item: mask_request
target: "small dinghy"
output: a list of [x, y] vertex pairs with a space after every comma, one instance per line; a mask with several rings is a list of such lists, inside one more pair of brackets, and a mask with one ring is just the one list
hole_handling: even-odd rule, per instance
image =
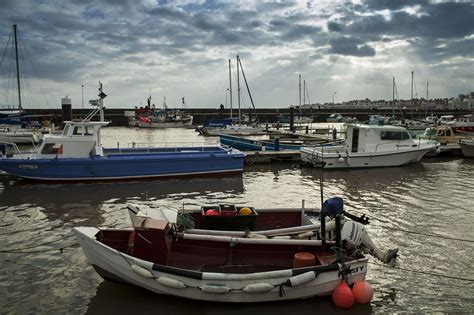
[[[384, 252], [376, 248], [368, 236], [362, 223], [343, 219], [342, 200], [328, 200], [320, 217], [320, 222], [282, 228], [280, 213], [289, 214], [288, 209], [264, 212], [250, 207], [240, 207], [239, 212], [246, 212], [226, 216], [235, 218], [254, 215], [255, 221], [238, 219], [240, 223], [233, 223], [230, 227], [244, 226], [243, 232], [236, 228], [230, 231], [224, 230], [187, 228], [170, 220], [166, 215], [151, 217], [140, 214], [133, 217], [133, 229], [102, 229], [87, 227], [78, 227], [73, 230], [88, 259], [97, 272], [105, 279], [116, 280], [135, 285], [157, 293], [205, 301], [246, 303], [298, 299], [331, 294], [344, 277], [351, 284], [365, 279], [368, 259], [364, 253], [371, 253], [387, 262], [396, 256], [396, 251]], [[223, 209], [205, 209], [204, 217], [219, 217], [208, 210], [218, 211]], [[319, 236], [328, 234], [326, 230], [331, 230], [333, 225], [335, 239]], [[275, 228], [259, 224], [272, 221]], [[326, 217], [334, 218], [326, 225]], [[268, 218], [257, 223], [260, 216]], [[299, 218], [304, 218], [300, 209]], [[211, 225], [220, 224], [214, 220]], [[250, 226], [256, 231], [251, 233]]]

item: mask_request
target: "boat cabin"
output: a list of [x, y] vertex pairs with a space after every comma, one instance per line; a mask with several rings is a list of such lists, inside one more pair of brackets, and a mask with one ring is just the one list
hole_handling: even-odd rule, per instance
[[357, 152], [369, 152], [392, 151], [400, 149], [401, 147], [405, 147], [415, 145], [411, 137], [406, 128], [402, 127], [386, 125], [347, 124], [346, 143], [346, 148], [348, 152], [356, 153]]
[[452, 124], [457, 120], [454, 117], [454, 115], [445, 115], [441, 116], [438, 122], [441, 124]]
[[451, 126], [446, 125], [442, 125], [440, 126], [435, 126], [428, 128], [421, 134], [417, 136], [418, 139], [433, 140], [435, 140], [441, 144], [453, 143], [457, 143], [459, 140], [459, 138], [455, 137], [454, 132]]
[[86, 158], [92, 156], [104, 156], [100, 141], [100, 128], [101, 128], [109, 124], [109, 122], [102, 121], [84, 121], [66, 121], [65, 126], [61, 135], [45, 135], [43, 141], [38, 151], [38, 157], [48, 157], [55, 156], [58, 158]]

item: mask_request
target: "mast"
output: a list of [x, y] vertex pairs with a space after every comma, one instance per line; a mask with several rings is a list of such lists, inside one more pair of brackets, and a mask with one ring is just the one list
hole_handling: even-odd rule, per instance
[[14, 23], [13, 27], [15, 42], [16, 63], [17, 77], [18, 96], [19, 104], [19, 109], [22, 110], [21, 97], [20, 77], [19, 62], [18, 48], [17, 31], [17, 25], [15, 24]]
[[230, 114], [231, 120], [233, 117], [233, 112], [232, 93], [232, 88], [231, 71], [231, 59], [228, 60], [229, 66], [229, 84], [230, 102]]
[[239, 55], [237, 55], [237, 80], [238, 98], [238, 113], [239, 125], [241, 122], [241, 117], [240, 100], [241, 95], [240, 88], [239, 69]]
[[299, 74], [299, 106], [301, 106], [301, 74]]
[[395, 77], [393, 77], [392, 92], [392, 98], [393, 102], [392, 107], [392, 117], [395, 117]]
[[[306, 103], [306, 83], [304, 79], [303, 81], [303, 105], [307, 104]], [[301, 109], [300, 110], [301, 112]]]

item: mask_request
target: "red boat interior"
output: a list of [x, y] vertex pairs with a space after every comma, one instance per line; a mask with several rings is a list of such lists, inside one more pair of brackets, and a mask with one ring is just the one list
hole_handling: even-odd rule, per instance
[[315, 245], [247, 244], [209, 240], [194, 240], [173, 238], [170, 225], [165, 221], [146, 218], [133, 230], [102, 230], [96, 236], [98, 241], [117, 250], [143, 260], [162, 265], [198, 271], [243, 273], [276, 270], [280, 269], [293, 268], [295, 254], [301, 252], [312, 253], [315, 257], [314, 266], [330, 264], [335, 261], [335, 256], [330, 249], [330, 245], [324, 247]]

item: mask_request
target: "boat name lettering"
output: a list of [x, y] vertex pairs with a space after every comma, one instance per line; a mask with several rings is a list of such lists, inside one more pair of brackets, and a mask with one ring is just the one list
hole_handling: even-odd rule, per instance
[[347, 275], [362, 272], [364, 267], [365, 266], [360, 266], [353, 268], [349, 268], [345, 270], [340, 270], [338, 274], [339, 277], [343, 275], [345, 273]]
[[21, 169], [38, 169], [38, 166], [37, 165], [21, 164], [18, 167]]

